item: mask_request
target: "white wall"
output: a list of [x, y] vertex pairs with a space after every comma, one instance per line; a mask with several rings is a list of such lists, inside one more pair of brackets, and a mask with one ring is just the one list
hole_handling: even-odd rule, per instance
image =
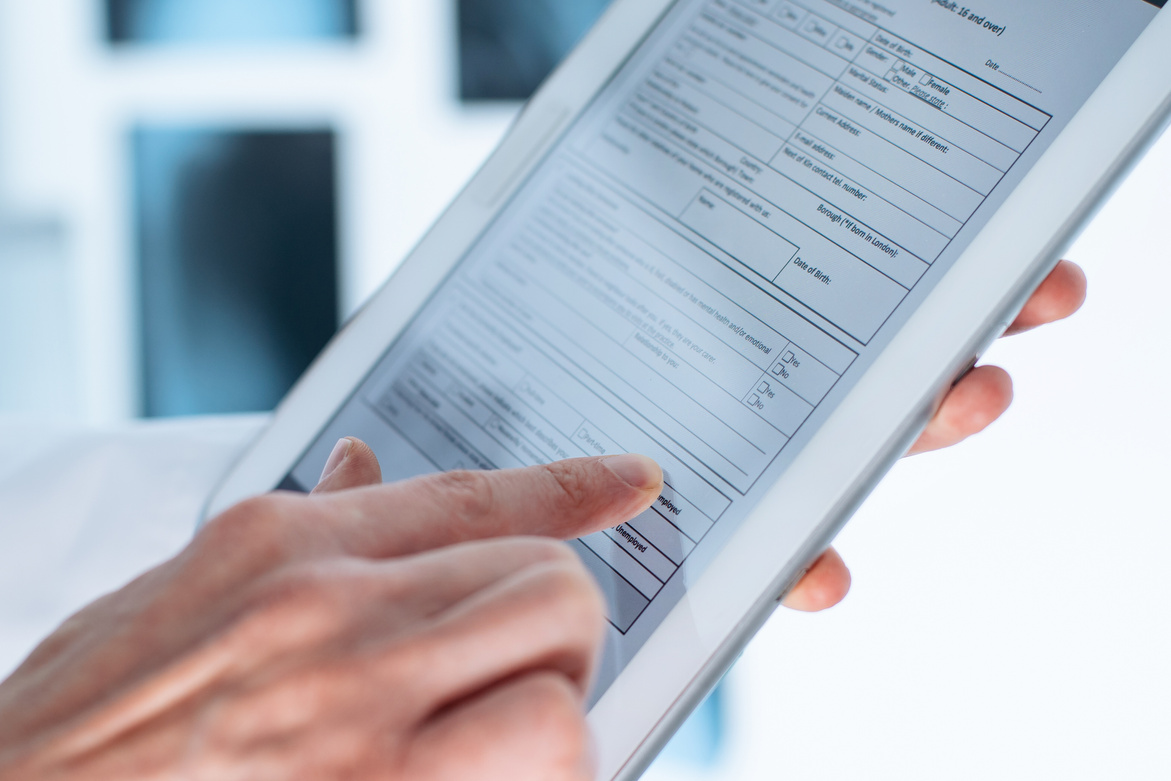
[[30, 414], [50, 416], [64, 409], [76, 409], [79, 398], [76, 389], [75, 313], [74, 300], [66, 293], [71, 287], [68, 238], [62, 225], [52, 221], [13, 217], [6, 221], [0, 214], [0, 411], [18, 409]]
[[[1067, 323], [1005, 341], [987, 357], [1013, 372], [1018, 395], [1012, 411], [988, 433], [949, 453], [923, 456], [901, 463], [842, 535], [840, 547], [855, 572], [854, 591], [843, 606], [823, 616], [779, 613], [754, 642], [730, 679], [733, 704], [732, 739], [721, 770], [705, 779], [847, 779], [1171, 779], [1171, 510], [1168, 503], [1171, 468], [1170, 348], [1171, 251], [1164, 237], [1171, 209], [1171, 139], [1168, 134], [1138, 169], [1069, 255], [1088, 270], [1092, 291], [1083, 313]], [[691, 778], [680, 769], [664, 765], [652, 778]]]

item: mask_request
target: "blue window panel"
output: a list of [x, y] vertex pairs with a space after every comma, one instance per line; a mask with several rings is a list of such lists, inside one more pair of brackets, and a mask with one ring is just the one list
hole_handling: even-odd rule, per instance
[[274, 407], [333, 335], [338, 322], [338, 250], [335, 137], [333, 131], [244, 131], [215, 129], [146, 127], [133, 132], [132, 151], [140, 294], [142, 413], [150, 417], [265, 411]]
[[356, 0], [106, 0], [107, 36], [112, 43], [149, 43], [164, 44], [189, 42], [208, 43], [303, 41], [310, 40], [355, 38], [360, 31]]
[[460, 97], [466, 101], [503, 100], [523, 100], [528, 98], [551, 71], [558, 65], [601, 15], [611, 0], [458, 0], [460, 75]]

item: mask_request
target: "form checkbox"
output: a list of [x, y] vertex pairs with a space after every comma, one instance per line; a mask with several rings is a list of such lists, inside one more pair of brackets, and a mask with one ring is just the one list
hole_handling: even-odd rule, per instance
[[794, 352], [790, 351], [785, 354], [783, 361], [784, 363], [789, 364], [794, 360], [796, 356], [795, 356]]
[[757, 390], [762, 394], [767, 394], [772, 389], [768, 382], [762, 382]]
[[760, 404], [761, 399], [759, 395], [753, 394], [749, 399], [748, 404], [754, 407]]

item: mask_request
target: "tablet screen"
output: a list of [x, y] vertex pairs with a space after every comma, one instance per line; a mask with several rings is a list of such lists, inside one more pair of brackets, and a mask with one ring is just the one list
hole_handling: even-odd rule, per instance
[[1150, 0], [974, 0], [974, 7], [947, 0], [678, 0], [455, 268], [286, 479], [284, 489], [312, 488], [333, 445], [341, 436], [362, 436], [377, 452], [389, 481], [440, 470], [506, 468], [633, 450], [663, 464], [668, 487], [650, 511], [621, 527], [572, 543], [607, 595], [611, 627], [600, 692], [614, 679], [869, 364], [1158, 12]]

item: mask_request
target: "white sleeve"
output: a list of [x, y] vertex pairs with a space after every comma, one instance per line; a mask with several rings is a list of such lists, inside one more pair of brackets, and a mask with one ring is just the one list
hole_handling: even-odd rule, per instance
[[268, 421], [264, 415], [128, 425], [115, 430], [87, 431], [0, 419], [0, 679], [13, 669], [45, 635], [83, 606], [178, 552], [189, 541], [207, 496], [243, 450]]

